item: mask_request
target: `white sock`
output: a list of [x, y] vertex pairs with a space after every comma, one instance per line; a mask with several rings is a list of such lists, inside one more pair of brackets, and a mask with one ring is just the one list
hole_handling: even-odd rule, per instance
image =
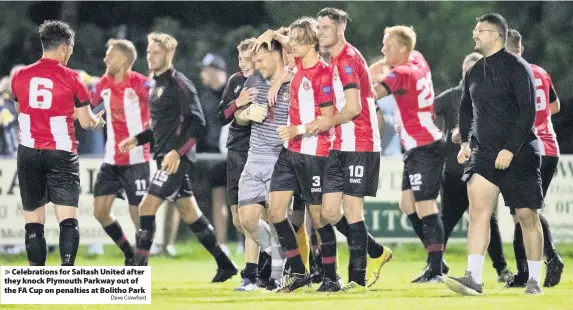
[[527, 260], [529, 271], [529, 279], [533, 279], [537, 281], [539, 284], [539, 282], [541, 271], [542, 262], [540, 261], [533, 261]]
[[485, 257], [486, 256], [480, 255], [469, 255], [468, 258], [468, 271], [470, 271], [473, 279], [477, 284], [482, 284], [482, 278], [483, 268]]

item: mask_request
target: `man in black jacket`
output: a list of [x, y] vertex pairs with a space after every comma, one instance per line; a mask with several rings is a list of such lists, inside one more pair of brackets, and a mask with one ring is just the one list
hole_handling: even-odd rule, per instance
[[[508, 26], [504, 18], [498, 14], [487, 14], [477, 19], [477, 24], [473, 32], [473, 37], [476, 43], [475, 49], [484, 56], [465, 74], [459, 112], [459, 128], [462, 146], [457, 158], [459, 163], [467, 163], [464, 178], [468, 183], [468, 194], [470, 202], [470, 228], [468, 232], [468, 269], [465, 276], [459, 278], [449, 277], [446, 281], [446, 286], [455, 292], [465, 295], [479, 295], [483, 293], [482, 277], [484, 258], [490, 236], [489, 223], [495, 201], [501, 192], [507, 206], [515, 209], [522, 227], [529, 268], [529, 278], [526, 288], [526, 294], [543, 294], [539, 282], [543, 249], [543, 235], [538, 213], [543, 204], [540, 170], [541, 158], [539, 154], [538, 142], [533, 130], [535, 118], [535, 88], [531, 69], [529, 64], [519, 56], [505, 50], [505, 45], [508, 35]], [[470, 127], [472, 132], [471, 149], [469, 143]]]
[[[463, 166], [457, 162], [457, 155], [460, 149], [459, 145], [458, 112], [460, 100], [462, 93], [462, 81], [458, 86], [448, 89], [436, 97], [434, 102], [436, 121], [446, 135], [446, 157], [442, 177], [441, 199], [442, 211], [442, 219], [444, 227], [446, 244], [454, 228], [469, 207], [466, 184], [461, 180], [464, 172]], [[488, 248], [488, 253], [493, 262], [493, 266], [498, 274], [498, 282], [505, 282], [513, 276], [507, 267], [507, 263], [503, 254], [503, 247], [496, 214], [495, 206], [493, 212], [490, 222], [491, 239]], [[463, 63], [462, 70], [463, 75], [483, 56], [478, 53], [473, 53], [466, 56]]]
[[151, 89], [149, 100], [151, 115], [151, 128], [121, 142], [119, 147], [122, 152], [127, 152], [137, 145], [141, 145], [153, 141], [153, 152], [158, 168], [139, 207], [140, 211], [140, 229], [137, 234], [137, 245], [135, 256], [135, 265], [147, 265], [150, 249], [155, 235], [155, 215], [164, 200], [174, 201], [181, 214], [183, 220], [195, 234], [204, 247], [214, 256], [219, 268], [212, 282], [223, 282], [235, 275], [237, 270], [234, 264], [222, 250], [218, 243], [211, 224], [201, 212], [193, 195], [188, 174], [191, 163], [195, 160], [195, 152], [197, 139], [205, 134], [205, 119], [193, 83], [182, 74], [174, 69], [172, 63], [177, 42], [171, 35], [160, 33], [151, 33], [148, 37], [147, 59], [149, 68], [153, 73], [154, 84]]

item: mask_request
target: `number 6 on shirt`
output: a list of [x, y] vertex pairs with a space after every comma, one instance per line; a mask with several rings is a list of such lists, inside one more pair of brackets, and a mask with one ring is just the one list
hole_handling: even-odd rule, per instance
[[52, 92], [49, 90], [53, 89], [53, 82], [51, 79], [38, 77], [34, 77], [30, 80], [29, 93], [29, 107], [37, 109], [50, 109], [52, 105]]
[[542, 88], [543, 84], [541, 79], [535, 79], [536, 95], [536, 111], [541, 111], [546, 109], [547, 105], [546, 95], [544, 89]]

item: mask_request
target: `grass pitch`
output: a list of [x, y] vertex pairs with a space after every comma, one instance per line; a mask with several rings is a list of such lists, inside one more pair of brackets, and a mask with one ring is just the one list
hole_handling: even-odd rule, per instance
[[[409, 282], [419, 274], [424, 264], [425, 254], [418, 245], [391, 246], [394, 252], [394, 259], [384, 267], [379, 282], [365, 294], [327, 294], [315, 292], [317, 285], [310, 289], [303, 289], [291, 294], [276, 294], [259, 291], [242, 293], [232, 291], [238, 284], [240, 280], [238, 275], [223, 284], [214, 284], [208, 283], [215, 274], [216, 265], [207, 252], [194, 242], [178, 246], [179, 257], [175, 258], [156, 256], [149, 258], [152, 269], [152, 305], [0, 305], [1, 309], [151, 309], [161, 310], [190, 309], [229, 309], [252, 310], [289, 309], [306, 310], [397, 309], [401, 310], [414, 309], [435, 310], [452, 309], [469, 310], [476, 309], [517, 310], [536, 309], [573, 309], [573, 246], [558, 245], [558, 249], [565, 262], [565, 269], [561, 283], [557, 287], [544, 289], [545, 296], [524, 296], [524, 289], [504, 289], [503, 284], [496, 282], [496, 274], [487, 258], [484, 273], [485, 295], [476, 297], [467, 297], [459, 296], [447, 289], [444, 284], [415, 285]], [[76, 262], [77, 266], [102, 266], [123, 264], [122, 254], [113, 246], [105, 246], [105, 256], [88, 257], [85, 246], [81, 248]], [[466, 267], [465, 245], [450, 245], [446, 257], [450, 267], [450, 274], [457, 276], [462, 275]], [[25, 255], [17, 256], [0, 256], [0, 265], [28, 265]], [[348, 256], [345, 244], [339, 247], [340, 271], [346, 280]], [[504, 247], [510, 270], [515, 271], [512, 247]], [[48, 265], [59, 265], [59, 255], [56, 253], [49, 255]], [[232, 257], [241, 269], [244, 264], [243, 255]]]

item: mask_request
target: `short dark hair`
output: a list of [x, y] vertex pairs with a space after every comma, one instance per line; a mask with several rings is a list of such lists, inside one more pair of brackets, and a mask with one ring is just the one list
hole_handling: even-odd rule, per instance
[[276, 40], [272, 40], [270, 43], [270, 47], [266, 44], [268, 43], [262, 43], [259, 47], [259, 49], [264, 47], [266, 49], [269, 51], [273, 52], [274, 51], [279, 52], [279, 53], [282, 59], [283, 55], [283, 47], [280, 42]]
[[47, 20], [42, 23], [39, 28], [39, 33], [42, 46], [44, 50], [54, 49], [63, 44], [73, 45], [74, 43], [75, 33], [67, 23], [61, 21], [53, 20]]
[[506, 43], [506, 46], [508, 50], [514, 51], [518, 51], [520, 48], [522, 44], [522, 37], [520, 33], [516, 30], [514, 29], [510, 29], [508, 33], [508, 39]]
[[477, 22], [486, 22], [493, 25], [497, 28], [498, 32], [504, 43], [507, 41], [508, 33], [508, 24], [504, 17], [497, 13], [490, 13], [481, 16], [476, 19]]
[[334, 8], [327, 7], [318, 12], [317, 17], [318, 18], [327, 16], [337, 24], [347, 24], [347, 22], [352, 21], [349, 17], [348, 13], [342, 10]]

